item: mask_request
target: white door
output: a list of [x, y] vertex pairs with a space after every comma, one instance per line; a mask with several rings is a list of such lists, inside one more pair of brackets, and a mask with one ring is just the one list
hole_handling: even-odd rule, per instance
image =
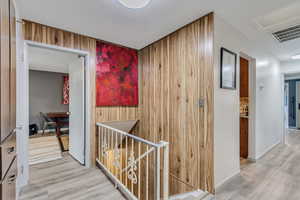
[[69, 96], [70, 100], [69, 105], [69, 110], [70, 114], [69, 121], [69, 153], [82, 164], [85, 164], [85, 153], [84, 155], [85, 147], [85, 130], [84, 126], [85, 122], [85, 90], [84, 92], [85, 87], [84, 82], [85, 84], [84, 78], [85, 74], [84, 73], [84, 57], [78, 57], [74, 62], [70, 64], [69, 69]]
[[296, 116], [296, 127], [299, 128], [300, 128], [300, 108], [299, 110], [300, 106], [300, 81], [297, 81], [296, 84], [296, 100], [295, 104]]

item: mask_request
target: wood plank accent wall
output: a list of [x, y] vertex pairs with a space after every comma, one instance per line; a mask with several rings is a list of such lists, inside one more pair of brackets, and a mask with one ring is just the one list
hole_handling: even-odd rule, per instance
[[[156, 142], [163, 140], [170, 142], [170, 188], [171, 194], [181, 193], [201, 189], [214, 192], [213, 173], [213, 61], [213, 28], [214, 24], [213, 19], [213, 14], [209, 14], [143, 49], [139, 52], [141, 77], [140, 94], [140, 131], [141, 136]], [[199, 106], [199, 99], [206, 101], [204, 107]]]
[[91, 148], [92, 152], [92, 162], [95, 162], [95, 124], [97, 122], [120, 120], [125, 120], [138, 119], [137, 112], [138, 114], [138, 108], [134, 107], [96, 107], [95, 101], [95, 97], [96, 63], [96, 39], [74, 33], [51, 27], [30, 21], [24, 20], [23, 31], [24, 35], [24, 39], [26, 40], [52, 45], [68, 48], [81, 50], [86, 51], [90, 53], [90, 66], [92, 70], [90, 77], [95, 77], [90, 80], [90, 84], [93, 89], [92, 91], [91, 104], [93, 107], [93, 113], [91, 113], [91, 133], [94, 133], [91, 136], [91, 144], [93, 145]]
[[[138, 135], [149, 140], [157, 142], [161, 140], [170, 141], [170, 194], [176, 194], [201, 189], [214, 192], [213, 173], [213, 53], [213, 14], [211, 13], [139, 51], [139, 107], [95, 107], [95, 89], [92, 98], [94, 110], [91, 126], [94, 134], [95, 122], [122, 120], [140, 120]], [[90, 52], [93, 71], [90, 77], [95, 77], [95, 71], [96, 39], [95, 39], [28, 21], [24, 21], [24, 39], [42, 43], [83, 50]], [[203, 108], [199, 107], [199, 99], [206, 100]], [[95, 134], [90, 138], [95, 146]], [[91, 84], [95, 88], [95, 79], [91, 79]], [[95, 151], [91, 157], [95, 159]]]

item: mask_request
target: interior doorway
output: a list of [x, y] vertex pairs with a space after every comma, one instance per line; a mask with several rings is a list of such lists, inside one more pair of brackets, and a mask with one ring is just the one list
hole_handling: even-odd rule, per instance
[[62, 158], [64, 152], [69, 154], [81, 164], [85, 164], [85, 106], [85, 69], [84, 56], [77, 53], [60, 51], [55, 49], [51, 49], [43, 47], [28, 46], [27, 53], [29, 72], [29, 125], [30, 129], [29, 134], [29, 164], [36, 164]]
[[246, 58], [240, 57], [240, 160], [242, 161], [246, 159], [248, 159], [249, 153], [249, 79], [250, 81], [249, 74], [249, 62]]
[[286, 74], [284, 77], [285, 80], [284, 85], [284, 96], [285, 102], [284, 100], [285, 116], [285, 127], [288, 129], [300, 129], [300, 76], [299, 72], [294, 74]]
[[[89, 66], [89, 54], [88, 52], [49, 45], [28, 41], [24, 41], [24, 75], [19, 87], [20, 89], [18, 96], [19, 101], [26, 103], [24, 111], [25, 118], [20, 123], [25, 127], [31, 127], [33, 121], [37, 126], [33, 129], [24, 129], [19, 140], [26, 151], [21, 152], [22, 162], [20, 162], [21, 168], [21, 172], [25, 174], [29, 174], [29, 164], [30, 136], [36, 134], [37, 137], [42, 136], [55, 136], [49, 139], [55, 138], [59, 147], [60, 153], [69, 155], [80, 164], [90, 167], [91, 163], [90, 156], [90, 118], [88, 114], [92, 112], [92, 107], [90, 102], [91, 90], [89, 81], [91, 72]], [[32, 110], [32, 106], [37, 106], [37, 101], [30, 105], [30, 93], [33, 89], [41, 91], [37, 94], [40, 100], [45, 99], [44, 96], [48, 95], [48, 98], [55, 98], [54, 92], [58, 100], [53, 100], [50, 106], [51, 110], [41, 109], [35, 110], [35, 114], [29, 115]], [[41, 79], [41, 74], [44, 74], [42, 80], [45, 81], [51, 76], [55, 76], [58, 81], [55, 83], [42, 84], [34, 83], [39, 89], [30, 88], [29, 82], [31, 72], [40, 74], [38, 79]], [[65, 80], [64, 77], [67, 77], [69, 88], [69, 102], [65, 105], [65, 110], [57, 109], [53, 109], [53, 101], [63, 107], [64, 95], [63, 88]], [[53, 90], [54, 84], [59, 84], [61, 89]], [[38, 101], [44, 107], [49, 107], [46, 102]], [[31, 119], [31, 116], [35, 116], [37, 120], [35, 121]], [[28, 175], [24, 183], [28, 183], [29, 177]], [[33, 53], [37, 53], [35, 60], [33, 58]], [[68, 126], [64, 126], [65, 121]], [[68, 138], [64, 138], [67, 134]]]

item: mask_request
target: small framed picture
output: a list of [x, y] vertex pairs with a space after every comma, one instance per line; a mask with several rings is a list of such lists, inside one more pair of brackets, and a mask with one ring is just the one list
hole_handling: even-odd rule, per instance
[[220, 87], [226, 89], [236, 89], [236, 70], [237, 58], [237, 54], [233, 52], [222, 47], [221, 50], [221, 59], [220, 82]]

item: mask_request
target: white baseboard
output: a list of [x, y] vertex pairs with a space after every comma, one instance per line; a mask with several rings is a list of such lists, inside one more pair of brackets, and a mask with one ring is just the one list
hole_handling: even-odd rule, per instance
[[[275, 147], [281, 143], [281, 141], [279, 141], [277, 142], [271, 146], [265, 151], [258, 156], [259, 157], [253, 158], [248, 158], [248, 160], [250, 160], [252, 162], [256, 162], [269, 152], [273, 150]], [[240, 171], [237, 172], [226, 178], [219, 183], [215, 185], [216, 190], [217, 189], [227, 182], [229, 181], [236, 176], [240, 174]]]
[[277, 142], [271, 146], [258, 156], [255, 158], [255, 162], [256, 161], [260, 159], [264, 156], [269, 152], [275, 148], [275, 147], [281, 143], [281, 141], [279, 141]]
[[224, 184], [226, 183], [236, 176], [240, 174], [240, 170], [236, 172], [230, 176], [229, 176], [223, 180], [219, 183], [215, 185], [216, 190]]

